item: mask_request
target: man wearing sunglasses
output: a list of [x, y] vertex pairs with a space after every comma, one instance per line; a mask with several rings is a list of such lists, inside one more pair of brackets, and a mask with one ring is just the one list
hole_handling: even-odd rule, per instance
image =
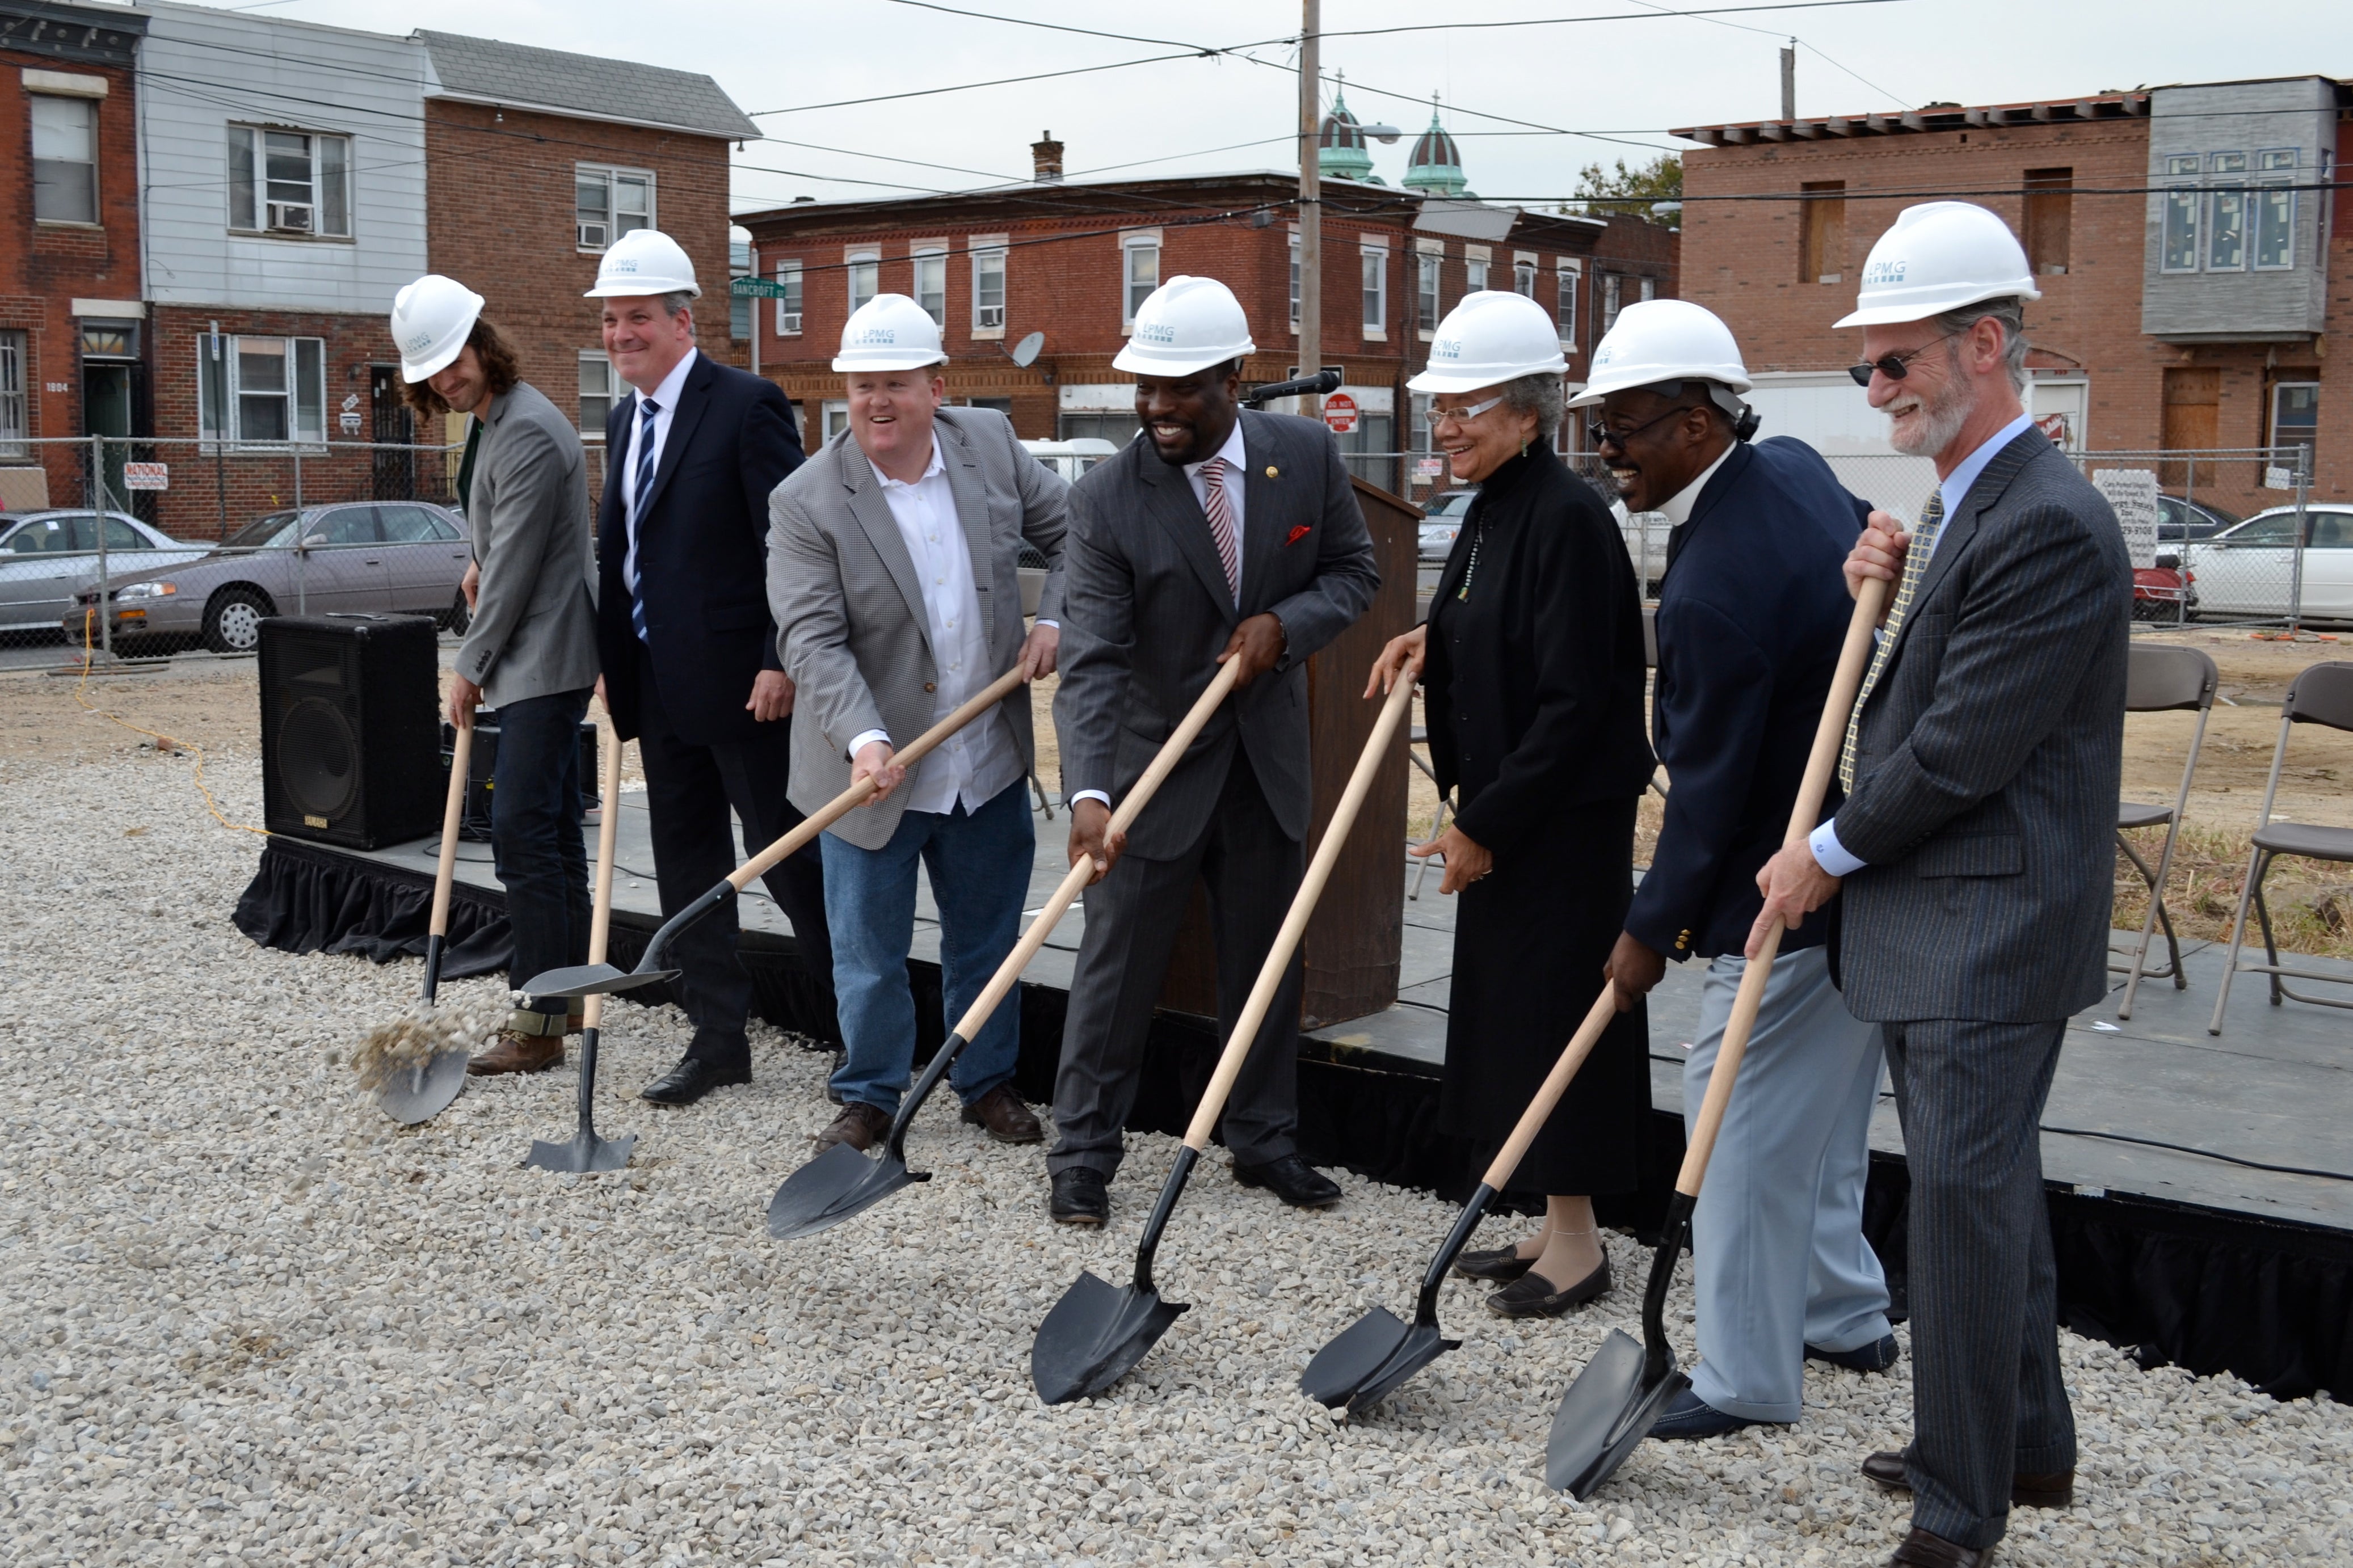
[[[1733, 333], [1713, 313], [1682, 300], [1629, 305], [1595, 353], [1592, 378], [1574, 405], [1599, 407], [1589, 433], [1630, 510], [1664, 512], [1672, 524], [1658, 611], [1651, 742], [1671, 782], [1653, 858], [1638, 889], [1608, 966], [1623, 1007], [1658, 984], [1669, 958], [1704, 962], [1700, 1021], [1683, 1078], [1687, 1125], [1701, 1106], [1745, 969], [1742, 952], [1761, 901], [1753, 877], [1781, 843], [1852, 611], [1838, 569], [1868, 513], [1811, 447], [1787, 437], [1749, 444], [1757, 422], [1739, 397], [1751, 384]], [[1820, 920], [1789, 935], [1775, 962], [1694, 1219], [1700, 1358], [1689, 1387], [1663, 1410], [1653, 1436], [1696, 1439], [1801, 1416], [1805, 1359], [1877, 1373], [1895, 1361], [1884, 1274], [1862, 1233], [1869, 1129], [1882, 1062], [1878, 1028], [1851, 1015], [1831, 983]]]
[[1849, 721], [1838, 772], [1845, 798], [1809, 841], [1781, 849], [1757, 876], [1765, 899], [1751, 949], [1776, 917], [1793, 929], [1841, 889], [1831, 942], [1848, 1006], [1882, 1026], [1906, 1147], [1915, 1429], [1904, 1452], [1870, 1455], [1864, 1475], [1914, 1494], [1912, 1529], [1889, 1562], [1903, 1568], [1978, 1568], [2004, 1533], [2010, 1506], [2068, 1507], [2077, 1447], [2056, 1347], [2055, 1275], [2040, 1164], [2039, 1123], [2068, 1017], [2104, 996], [2132, 574], [2118, 525], [2106, 502], [2025, 416], [2023, 305], [2039, 297], [2018, 240], [1986, 208], [1946, 201], [1907, 208], [1870, 252], [1857, 309], [1836, 325], [1863, 329], [1862, 379], [1900, 451], [1932, 458], [1941, 484], [1910, 528], [1878, 511], [1844, 566], [1851, 586], [1873, 576], [1895, 584], [1877, 650]]

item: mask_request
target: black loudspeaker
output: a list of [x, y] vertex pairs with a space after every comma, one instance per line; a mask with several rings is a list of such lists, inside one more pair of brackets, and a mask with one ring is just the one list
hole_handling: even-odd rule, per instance
[[271, 833], [369, 850], [438, 832], [448, 775], [438, 758], [437, 630], [427, 616], [352, 616], [267, 618], [261, 625], [259, 654], [266, 825]]

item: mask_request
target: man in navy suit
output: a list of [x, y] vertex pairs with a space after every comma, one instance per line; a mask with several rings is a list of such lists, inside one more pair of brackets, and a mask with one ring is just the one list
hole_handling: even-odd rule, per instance
[[[1659, 982], [1667, 958], [1707, 960], [1699, 1025], [1683, 1081], [1687, 1129], [1699, 1111], [1745, 967], [1743, 951], [1763, 899], [1753, 879], [1785, 835], [1852, 612], [1840, 567], [1868, 514], [1811, 448], [1788, 437], [1748, 444], [1756, 424], [1738, 396], [1751, 385], [1736, 341], [1720, 319], [1684, 300], [1630, 305], [1596, 351], [1592, 380], [1577, 403], [1600, 405], [1593, 435], [1630, 510], [1663, 511], [1672, 523], [1658, 610], [1652, 742], [1670, 780], [1660, 837], [1609, 963], [1624, 1005]], [[1879, 1029], [1852, 1016], [1834, 984], [1820, 921], [1788, 931], [1773, 968], [1693, 1220], [1700, 1363], [1653, 1433], [1688, 1439], [1800, 1418], [1805, 1358], [1872, 1373], [1895, 1359], [1883, 1271], [1861, 1230], [1871, 1120], [1883, 1061]]]
[[[785, 675], [765, 592], [768, 493], [804, 460], [792, 405], [775, 384], [698, 353], [690, 303], [699, 293], [689, 257], [659, 230], [633, 230], [607, 250], [590, 297], [603, 301], [603, 340], [613, 366], [636, 392], [608, 416], [607, 479], [598, 525], [600, 688], [618, 736], [639, 742], [659, 896], [665, 915], [693, 900], [754, 852], [805, 820], [786, 798], [793, 685]], [[656, 1104], [690, 1105], [715, 1088], [749, 1082], [750, 977], [735, 953], [738, 921], [731, 902], [699, 921], [670, 948], [694, 1033], [684, 1059], [641, 1092]], [[831, 1017], [831, 963], [819, 858], [814, 843], [767, 873], [765, 883], [792, 926], [818, 1015]], [[729, 816], [742, 820], [746, 848], [740, 854]]]

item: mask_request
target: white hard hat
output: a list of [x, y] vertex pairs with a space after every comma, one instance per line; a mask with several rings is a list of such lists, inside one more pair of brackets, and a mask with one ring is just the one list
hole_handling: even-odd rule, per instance
[[449, 365], [461, 353], [486, 300], [451, 278], [428, 273], [401, 289], [395, 298], [389, 326], [401, 357], [404, 381], [412, 384], [423, 382]]
[[2023, 248], [2002, 219], [1985, 207], [1963, 202], [1939, 201], [1907, 207], [1873, 246], [1864, 267], [1856, 310], [1834, 323], [1836, 329], [1913, 322], [1989, 300], [2012, 296], [2030, 301], [2040, 298]]
[[1534, 300], [1514, 292], [1482, 290], [1466, 294], [1435, 329], [1427, 367], [1407, 384], [1416, 393], [1467, 393], [1533, 374], [1566, 374], [1567, 366], [1554, 318]]
[[701, 293], [691, 258], [674, 239], [655, 228], [638, 228], [623, 235], [607, 248], [600, 260], [596, 285], [583, 298], [638, 297], [682, 292], [696, 298]]
[[946, 363], [938, 325], [925, 310], [906, 295], [884, 292], [869, 300], [848, 318], [842, 330], [839, 352], [830, 363], [835, 372], [909, 370]]
[[1701, 380], [1720, 384], [1736, 393], [1749, 391], [1752, 384], [1733, 333], [1720, 319], [1704, 308], [1687, 300], [1662, 299], [1632, 303], [1622, 308], [1614, 325], [1596, 347], [1588, 385], [1567, 404], [1573, 407], [1597, 404], [1611, 393], [1668, 382]]
[[1113, 362], [1115, 369], [1136, 374], [1182, 376], [1255, 353], [1245, 312], [1229, 288], [1215, 279], [1178, 275], [1163, 283], [1137, 308], [1129, 340]]

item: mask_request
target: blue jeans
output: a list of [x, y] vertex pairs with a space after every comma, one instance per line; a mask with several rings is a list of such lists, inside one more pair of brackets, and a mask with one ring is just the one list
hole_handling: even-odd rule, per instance
[[[491, 839], [495, 869], [503, 886], [513, 945], [510, 976], [516, 988], [545, 970], [586, 963], [592, 910], [583, 831], [578, 729], [586, 712], [589, 689], [512, 701], [496, 709], [498, 746], [493, 771]], [[551, 1016], [566, 1013], [571, 1004], [557, 998], [541, 1005], [527, 996], [522, 1008]]]
[[[984, 989], [1016, 942], [1035, 851], [1026, 781], [1017, 781], [974, 813], [959, 805], [949, 814], [906, 812], [889, 843], [880, 850], [860, 849], [829, 832], [821, 836], [826, 910], [832, 940], [835, 991], [847, 1055], [830, 1083], [845, 1102], [864, 1102], [894, 1113], [913, 1069], [915, 1016], [907, 968], [913, 931], [918, 859], [926, 867], [941, 921], [944, 999], [951, 1027]], [[950, 1068], [949, 1082], [967, 1106], [1011, 1077], [1018, 1053], [1018, 992], [1003, 1001]]]

